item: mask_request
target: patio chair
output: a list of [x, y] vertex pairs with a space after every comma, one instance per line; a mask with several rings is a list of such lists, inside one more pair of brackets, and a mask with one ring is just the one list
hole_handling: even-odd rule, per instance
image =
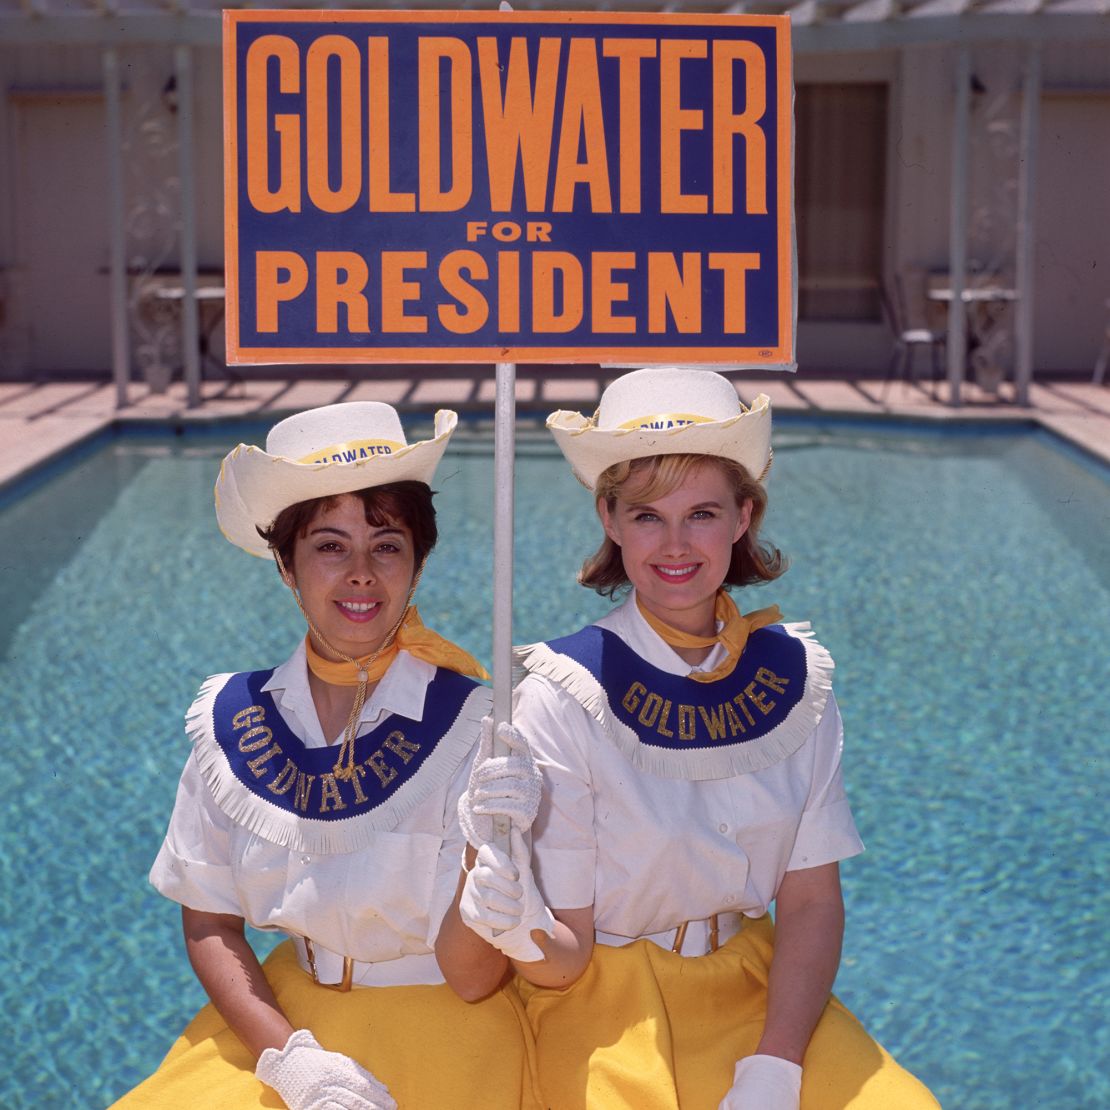
[[916, 383], [918, 379], [916, 352], [923, 347], [930, 351], [933, 373], [933, 394], [944, 373], [944, 353], [946, 346], [946, 331], [932, 327], [927, 315], [926, 276], [925, 270], [915, 267], [894, 275], [892, 286], [888, 288], [885, 284], [880, 288], [880, 297], [884, 315], [892, 333], [893, 343], [886, 379], [888, 384], [895, 376]]

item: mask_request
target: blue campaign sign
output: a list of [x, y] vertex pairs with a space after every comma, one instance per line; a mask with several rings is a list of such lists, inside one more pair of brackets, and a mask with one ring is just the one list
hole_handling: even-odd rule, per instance
[[792, 367], [795, 323], [792, 169], [792, 79], [786, 17], [572, 13], [233, 12], [224, 15], [226, 247], [228, 361], [237, 363], [443, 361], [702, 363]]

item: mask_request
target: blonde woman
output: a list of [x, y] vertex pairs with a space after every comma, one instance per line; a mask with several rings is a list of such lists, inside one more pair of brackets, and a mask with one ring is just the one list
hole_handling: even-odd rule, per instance
[[727, 378], [708, 372], [655, 369], [632, 372], [608, 386], [595, 419], [561, 411], [547, 422], [577, 476], [593, 494], [603, 534], [601, 548], [583, 564], [580, 580], [603, 594], [628, 593], [607, 616], [573, 635], [517, 650], [525, 676], [517, 688], [513, 721], [530, 744], [545, 777], [531, 871], [486, 847], [466, 882], [477, 891], [497, 889], [499, 900], [470, 923], [497, 945], [504, 927], [533, 941], [533, 954], [512, 953], [538, 1048], [540, 1089], [548, 1107], [645, 1110], [915, 1110], [937, 1106], [927, 1089], [897, 1065], [830, 994], [839, 964], [844, 919], [838, 864], [862, 850], [841, 778], [842, 725], [832, 688], [833, 661], [804, 624], [784, 624], [776, 606], [741, 615], [729, 591], [773, 580], [785, 570], [782, 555], [760, 538], [771, 458], [769, 401], [764, 395], [745, 409]]

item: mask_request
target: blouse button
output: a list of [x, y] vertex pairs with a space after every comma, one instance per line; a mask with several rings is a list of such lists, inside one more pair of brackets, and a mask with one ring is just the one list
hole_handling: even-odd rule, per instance
[[735, 901], [735, 896], [730, 894], [724, 896], [723, 900], [725, 904], [732, 905]]
[[719, 833], [726, 834], [729, 830], [729, 826], [725, 823], [722, 822], [719, 826]]

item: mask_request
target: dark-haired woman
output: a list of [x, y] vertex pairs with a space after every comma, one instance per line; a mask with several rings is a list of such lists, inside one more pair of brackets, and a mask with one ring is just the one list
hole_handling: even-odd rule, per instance
[[632, 587], [611, 614], [573, 635], [518, 650], [526, 675], [517, 688], [513, 723], [527, 739], [544, 774], [544, 797], [533, 830], [533, 867], [516, 873], [488, 849], [466, 880], [477, 889], [518, 879], [519, 928], [529, 928], [542, 958], [514, 961], [537, 1042], [539, 1084], [545, 1104], [564, 1110], [601, 1107], [646, 1110], [935, 1109], [933, 1097], [890, 1058], [830, 994], [838, 966], [844, 921], [838, 862], [862, 851], [841, 777], [842, 722], [831, 689], [833, 662], [804, 624], [784, 624], [776, 607], [741, 616], [727, 589], [774, 580], [784, 569], [781, 554], [758, 538], [767, 500], [763, 480], [771, 462], [769, 402], [763, 395], [747, 410], [726, 378], [703, 371], [645, 370], [624, 375], [605, 390], [596, 418], [557, 412], [548, 423], [578, 477], [593, 492], [605, 539], [579, 578], [605, 595]]
[[[187, 956], [211, 1000], [180, 1037], [158, 1072], [121, 1101], [123, 1106], [281, 1107], [303, 1110], [452, 1106], [515, 1108], [532, 1104], [519, 999], [503, 990], [507, 957], [458, 923], [453, 905], [465, 843], [457, 814], [490, 700], [479, 663], [421, 624], [411, 599], [438, 534], [429, 483], [455, 424], [454, 413], [437, 413], [435, 439], [408, 445], [395, 410], [381, 403], [352, 403], [301, 412], [271, 429], [265, 450], [240, 444], [224, 461], [216, 489], [218, 523], [229, 540], [253, 554], [274, 559], [309, 628], [290, 658], [273, 670], [216, 676], [206, 681], [186, 718], [193, 746], [151, 880], [159, 892], [180, 903]], [[290, 936], [261, 966], [243, 933], [247, 924]]]

